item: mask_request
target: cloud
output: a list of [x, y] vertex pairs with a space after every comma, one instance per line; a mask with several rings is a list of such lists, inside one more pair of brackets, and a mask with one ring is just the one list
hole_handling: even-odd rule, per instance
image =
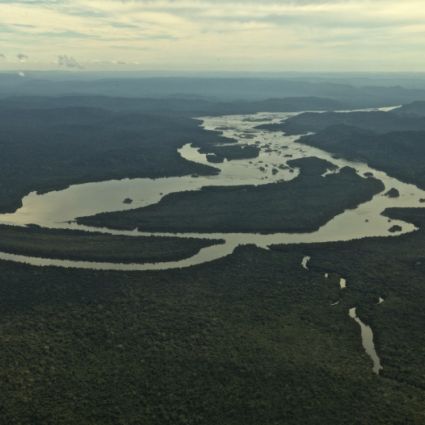
[[15, 56], [18, 58], [19, 62], [23, 63], [27, 61], [29, 58], [29, 56], [25, 54], [21, 53], [20, 53]]
[[57, 59], [57, 62], [59, 66], [67, 68], [80, 69], [84, 68], [77, 62], [75, 58], [65, 55], [59, 55]]
[[0, 61], [2, 61], [6, 60], [6, 56], [4, 54], [0, 53]]
[[[6, 52], [26, 51], [31, 57], [31, 65], [35, 66], [34, 58], [45, 64], [57, 63], [61, 68], [81, 68], [74, 55], [89, 68], [102, 63], [123, 67], [138, 62], [152, 69], [212, 69], [217, 66], [230, 70], [261, 69], [265, 70], [320, 69], [347, 70], [360, 66], [369, 71], [378, 66], [395, 70], [425, 70], [425, 56], [422, 52], [425, 45], [425, 10], [422, 0], [178, 0], [0, 0], [2, 49]], [[2, 68], [9, 66], [3, 59]], [[28, 58], [24, 56], [18, 60], [23, 62]]]

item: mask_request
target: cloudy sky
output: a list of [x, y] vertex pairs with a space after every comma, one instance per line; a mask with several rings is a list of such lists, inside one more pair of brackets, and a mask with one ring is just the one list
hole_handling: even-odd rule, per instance
[[247, 0], [243, 1], [223, 0], [0, 0], [0, 70], [57, 69], [87, 70], [112, 69], [117, 70], [216, 71], [425, 71], [425, 0]]

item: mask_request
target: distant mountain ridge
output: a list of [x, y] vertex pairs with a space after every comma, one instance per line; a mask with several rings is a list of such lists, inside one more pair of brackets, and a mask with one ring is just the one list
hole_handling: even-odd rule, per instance
[[0, 97], [8, 97], [17, 95], [30, 96], [91, 95], [97, 96], [101, 95], [117, 97], [149, 97], [153, 98], [188, 97], [213, 100], [220, 102], [247, 100], [251, 101], [275, 98], [306, 97], [323, 97], [349, 104], [352, 108], [398, 105], [425, 99], [425, 88], [415, 89], [398, 86], [355, 86], [339, 81], [311, 81], [307, 79], [283, 78], [216, 78], [162, 77], [85, 79], [54, 80], [44, 79], [42, 75], [29, 73], [26, 77], [10, 74], [0, 74]]
[[425, 117], [425, 101], [416, 101], [409, 104], [405, 105], [404, 105], [393, 112], [395, 112], [401, 114], [407, 114], [423, 116]]
[[105, 109], [122, 112], [134, 111], [148, 113], [164, 112], [193, 117], [201, 115], [230, 114], [250, 114], [258, 112], [290, 112], [310, 110], [323, 111], [332, 111], [347, 108], [347, 104], [333, 99], [310, 96], [306, 97], [274, 98], [256, 101], [235, 101], [221, 102], [210, 100], [187, 98], [135, 98], [100, 96], [85, 96], [76, 95], [72, 96], [49, 97], [43, 96], [17, 96], [0, 99], [0, 110], [13, 108], [22, 109], [45, 109], [83, 107]]
[[310, 132], [320, 132], [332, 126], [341, 126], [341, 125], [369, 130], [379, 133], [386, 133], [394, 131], [425, 131], [425, 117], [415, 115], [390, 112], [372, 111], [368, 112], [354, 112], [346, 113], [328, 112], [319, 114], [311, 112], [301, 114], [290, 118], [281, 124], [267, 125], [262, 126], [261, 128], [275, 130], [279, 130], [283, 131], [287, 134], [302, 134]]

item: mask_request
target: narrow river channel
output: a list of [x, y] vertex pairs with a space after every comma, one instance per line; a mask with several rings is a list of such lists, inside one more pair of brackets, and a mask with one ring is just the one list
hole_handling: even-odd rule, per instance
[[366, 353], [371, 359], [373, 363], [373, 367], [372, 369], [375, 374], [379, 374], [383, 368], [379, 357], [376, 351], [374, 341], [374, 336], [371, 327], [367, 325], [358, 317], [357, 312], [357, 308], [356, 307], [349, 309], [349, 316], [360, 326], [362, 343], [364, 349]]

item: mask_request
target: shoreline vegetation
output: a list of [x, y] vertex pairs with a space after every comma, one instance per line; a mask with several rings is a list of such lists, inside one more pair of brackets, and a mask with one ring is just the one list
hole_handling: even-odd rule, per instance
[[[320, 273], [327, 273], [331, 276], [343, 276], [351, 282], [344, 292], [344, 299], [335, 294], [336, 299], [340, 299], [339, 308], [346, 309], [359, 305], [358, 312], [362, 319], [374, 329], [376, 346], [384, 367], [380, 377], [410, 386], [423, 393], [425, 389], [425, 371], [422, 359], [425, 354], [425, 337], [421, 329], [425, 321], [425, 314], [421, 304], [418, 300], [425, 296], [425, 288], [423, 284], [423, 276], [425, 269], [425, 257], [423, 253], [425, 242], [425, 208], [392, 208], [384, 211], [384, 215], [390, 218], [411, 222], [419, 229], [415, 232], [393, 238], [367, 238], [345, 242], [334, 242], [323, 244], [311, 244], [305, 247], [276, 245], [269, 247], [273, 251], [287, 253], [294, 251], [311, 256], [308, 269]], [[386, 300], [384, 304], [378, 304], [381, 298]]]
[[192, 163], [181, 158], [177, 150], [185, 144], [190, 143], [206, 152], [217, 151], [215, 161], [257, 157], [258, 153], [255, 147], [224, 146], [232, 140], [201, 128], [196, 118], [203, 115], [222, 115], [236, 113], [253, 113], [266, 110], [275, 111], [304, 110], [307, 106], [319, 110], [324, 108], [332, 110], [348, 106], [338, 101], [313, 96], [253, 101], [226, 102], [174, 97], [168, 99], [154, 98], [135, 98], [82, 95], [54, 96], [13, 96], [0, 100], [0, 143], [2, 150], [0, 161], [0, 213], [13, 212], [22, 206], [22, 198], [35, 190], [40, 193], [65, 189], [72, 185], [126, 178], [154, 178], [190, 175], [215, 175], [218, 171], [212, 166]]
[[[0, 260], [0, 423], [10, 425], [212, 425], [315, 425], [319, 424], [424, 425], [425, 359], [425, 208], [395, 208], [384, 211], [386, 217], [413, 223], [419, 230], [395, 237], [358, 239], [344, 242], [274, 245], [266, 250], [250, 245], [238, 246], [232, 254], [212, 262], [181, 269], [139, 272], [82, 270], [53, 267], [37, 267]], [[214, 168], [183, 161], [176, 149], [188, 142], [207, 151], [219, 141], [233, 155], [240, 155], [215, 134], [204, 131], [180, 109], [186, 105], [172, 98], [157, 102], [79, 97], [62, 99], [31, 98], [1, 102], [0, 210], [14, 209], [24, 193], [34, 190], [49, 191], [67, 184], [110, 178], [217, 173]], [[300, 175], [291, 181], [255, 187], [216, 187], [166, 196], [157, 204], [141, 209], [82, 218], [78, 221], [127, 229], [142, 227], [216, 231], [220, 228], [265, 231], [313, 229], [340, 212], [364, 202], [384, 190], [383, 184], [371, 176], [363, 178], [347, 167], [322, 177], [332, 164], [314, 157], [289, 162], [291, 167], [300, 167]], [[0, 225], [0, 248], [20, 254], [80, 260], [134, 262], [168, 261], [184, 258], [220, 241], [158, 237], [126, 237], [70, 230], [43, 229], [34, 225], [24, 228]], [[327, 128], [303, 139], [326, 150], [371, 161], [419, 182], [425, 182], [423, 131], [380, 133], [344, 125]], [[359, 327], [347, 314], [354, 306], [361, 320], [373, 329], [375, 347], [384, 368], [378, 376], [373, 373], [371, 361], [363, 349]], [[146, 114], [152, 103], [176, 109]], [[401, 110], [424, 112], [424, 103]], [[364, 89], [375, 102], [377, 89]], [[136, 104], [145, 112], [128, 110]], [[349, 283], [342, 292], [341, 277]], [[106, 104], [116, 112], [97, 108]], [[308, 270], [301, 264], [309, 256]], [[16, 107], [28, 103], [32, 108]]]
[[[421, 230], [398, 238], [371, 238], [348, 242], [274, 247], [268, 252], [251, 246], [240, 247], [229, 257], [188, 269], [156, 272], [118, 273], [39, 268], [1, 262], [0, 289], [0, 372], [2, 383], [0, 419], [6, 424], [36, 423], [68, 425], [79, 423], [110, 425], [117, 423], [173, 424], [228, 423], [240, 424], [281, 423], [288, 425], [314, 425], [319, 417], [321, 422], [351, 425], [353, 416], [362, 423], [378, 425], [421, 424], [423, 411], [425, 336], [423, 332], [424, 312], [420, 301], [425, 295], [423, 276], [425, 262], [423, 253], [425, 216], [424, 209], [386, 211], [390, 217], [413, 221]], [[371, 361], [362, 348], [359, 328], [348, 316], [348, 310], [357, 305], [359, 317], [374, 329], [375, 344], [384, 368], [378, 378], [373, 374]], [[299, 266], [304, 255], [311, 255], [308, 272]], [[341, 276], [348, 277], [350, 284], [341, 294], [339, 282]], [[378, 297], [385, 297], [385, 303], [377, 305]]]
[[22, 206], [22, 198], [31, 192], [36, 191], [40, 193], [63, 189], [76, 184], [128, 178], [154, 178], [189, 175], [215, 175], [218, 171], [213, 167], [187, 161], [179, 155], [178, 149], [188, 142], [200, 147], [214, 145], [221, 142], [226, 143], [230, 140], [202, 129], [196, 120], [186, 117], [180, 117], [164, 114], [143, 114], [135, 112], [122, 113], [98, 108], [70, 107], [53, 109], [0, 109], [0, 143], [2, 150], [0, 161], [0, 212], [12, 212]]
[[14, 254], [57, 259], [83, 261], [129, 263], [147, 263], [177, 261], [196, 255], [203, 248], [224, 242], [221, 240], [209, 240], [190, 238], [156, 237], [138, 236], [120, 236], [74, 230], [50, 229], [41, 228], [37, 226], [19, 227], [0, 225], [0, 251]]
[[340, 173], [321, 177], [333, 164], [316, 158], [305, 158], [288, 162], [288, 166], [301, 168], [300, 175], [291, 181], [257, 186], [207, 187], [199, 191], [181, 192], [165, 196], [159, 203], [143, 208], [76, 218], [79, 224], [117, 229], [133, 229], [137, 227], [142, 231], [181, 232], [199, 232], [203, 233], [222, 232], [258, 232], [262, 233], [285, 232], [289, 233], [314, 231], [338, 214], [366, 202], [384, 189], [383, 183], [373, 178], [364, 179], [358, 176], [354, 170], [348, 167], [343, 168]]
[[[319, 148], [340, 157], [355, 161], [364, 162], [374, 168], [379, 169], [398, 179], [407, 183], [412, 183], [425, 190], [425, 169], [423, 163], [423, 159], [425, 155], [425, 116], [419, 116], [423, 103], [410, 105], [391, 112], [361, 112], [339, 113], [330, 112], [321, 114], [317, 113], [304, 113], [290, 118], [283, 123], [260, 126], [260, 128], [271, 131], [282, 131], [288, 134], [305, 134], [311, 132], [316, 133], [301, 137], [296, 142]], [[418, 109], [417, 114], [413, 113]]]

